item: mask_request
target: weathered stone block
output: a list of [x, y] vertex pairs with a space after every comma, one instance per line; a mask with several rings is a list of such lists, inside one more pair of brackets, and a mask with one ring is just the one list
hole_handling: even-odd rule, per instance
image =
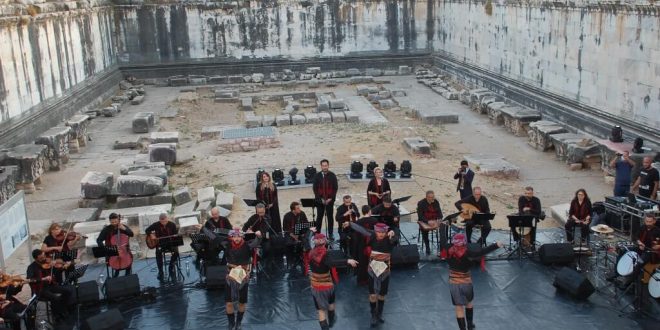
[[292, 125], [301, 125], [306, 123], [306, 117], [302, 115], [291, 115], [291, 121]]
[[390, 109], [395, 107], [397, 105], [390, 99], [383, 99], [378, 101], [379, 107], [382, 109]]
[[347, 123], [359, 123], [359, 116], [356, 112], [352, 111], [345, 111], [344, 113], [346, 120]]
[[81, 197], [88, 199], [95, 199], [104, 197], [109, 194], [112, 189], [114, 181], [114, 176], [112, 172], [102, 172], [90, 171], [82, 178], [80, 183], [81, 187]]
[[345, 75], [349, 77], [357, 76], [361, 75], [361, 73], [359, 69], [355, 68], [349, 68], [349, 69], [345, 71]]
[[191, 214], [196, 209], [197, 205], [198, 204], [196, 200], [193, 200], [176, 206], [173, 212], [177, 215]]
[[355, 84], [372, 83], [374, 80], [373, 76], [354, 76], [356, 77], [351, 77], [349, 80], [349, 84]]
[[[47, 161], [46, 155], [48, 147], [40, 144], [24, 144], [22, 145], [18, 145], [4, 152], [0, 151], [0, 166], [17, 166], [18, 172], [16, 176], [17, 184], [29, 184], [31, 185], [38, 180], [45, 170]], [[26, 191], [24, 192], [29, 193], [34, 191]]]
[[92, 199], [88, 199], [80, 198], [78, 201], [78, 207], [81, 208], [95, 208], [100, 209], [106, 206], [106, 199], [104, 198]]
[[150, 141], [152, 144], [167, 143], [178, 143], [179, 141], [179, 132], [173, 131], [175, 132], [152, 132], [150, 136]]
[[[88, 234], [92, 233], [99, 232], [108, 224], [108, 220], [96, 220], [98, 221], [81, 222], [77, 223], [73, 226], [73, 230], [78, 233], [83, 234]], [[120, 221], [126, 225], [129, 221], [125, 218]]]
[[564, 127], [554, 122], [546, 120], [538, 121], [529, 124], [530, 129], [528, 131], [528, 143], [537, 150], [546, 151], [553, 147], [553, 143], [550, 135], [564, 133], [568, 132]]
[[198, 189], [197, 192], [197, 200], [198, 202], [207, 201], [215, 201], [216, 197], [215, 192], [215, 188], [213, 187], [203, 187], [205, 188]]
[[18, 174], [18, 166], [0, 166], [0, 205], [4, 204], [9, 198], [15, 194], [16, 190], [16, 178]]
[[205, 140], [213, 139], [222, 135], [222, 131], [226, 129], [226, 126], [203, 126], [201, 132], [201, 138]]
[[373, 68], [367, 68], [365, 71], [365, 75], [368, 76], [381, 76], [383, 75], [383, 71], [381, 69]]
[[113, 117], [117, 115], [119, 111], [114, 107], [104, 107], [101, 111], [104, 117]]
[[124, 164], [120, 166], [120, 174], [125, 175], [129, 174], [129, 172], [133, 171], [149, 169], [157, 168], [161, 168], [166, 169], [166, 166], [164, 162], [136, 162], [133, 164]]
[[168, 77], [168, 82], [169, 86], [175, 87], [184, 86], [188, 84], [188, 79], [185, 77], [178, 76]]
[[398, 71], [396, 70], [384, 70], [383, 73], [384, 76], [394, 76], [398, 74]]
[[98, 218], [101, 220], [105, 220], [106, 224], [109, 216], [112, 213], [116, 213], [121, 214], [123, 218], [132, 223], [138, 224], [138, 220], [139, 214], [152, 213], [152, 214], [169, 213], [172, 211], [172, 204], [163, 204], [161, 205], [153, 205], [141, 207], [123, 208], [111, 209], [103, 210]]
[[[153, 125], [150, 125], [150, 119], [149, 115], [145, 115], [145, 113], [141, 112], [140, 113], [136, 113], [132, 121], [132, 129], [133, 133], [148, 133], [150, 128]], [[153, 118], [153, 114], [152, 112], [151, 118]]]
[[305, 71], [306, 74], [316, 74], [321, 72], [321, 68], [319, 67], [307, 67]]
[[402, 66], [404, 65], [400, 66], [399, 65], [398, 74], [401, 75], [408, 75], [412, 73], [412, 68], [408, 66]]
[[331, 118], [333, 123], [342, 123], [346, 122], [346, 118], [343, 111], [340, 111], [336, 112], [330, 112]]
[[152, 195], [162, 192], [163, 180], [158, 177], [150, 177], [130, 175], [120, 175], [117, 179], [116, 189], [119, 194], [131, 196], [145, 196]]
[[329, 105], [331, 109], [341, 109], [345, 108], [345, 101], [342, 99], [332, 99], [329, 101]]
[[324, 112], [322, 113], [317, 113], [320, 123], [330, 123], [332, 122], [332, 118], [330, 114], [331, 113]]
[[261, 126], [263, 127], [272, 126], [275, 124], [275, 117], [272, 115], [263, 115], [262, 120]]
[[304, 114], [306, 121], [306, 123], [309, 124], [315, 124], [320, 123], [320, 119], [317, 113], [306, 113]]
[[160, 217], [160, 213], [152, 212], [148, 212], [146, 213], [142, 213], [138, 214], [138, 223], [140, 230], [141, 233], [144, 233], [148, 227], [157, 222], [158, 222]]
[[138, 95], [131, 100], [131, 104], [134, 105], [138, 105], [142, 103], [143, 103], [145, 96], [143, 95]]
[[215, 200], [211, 201], [207, 201], [199, 202], [197, 207], [195, 211], [199, 211], [201, 216], [202, 221], [206, 221], [209, 217], [210, 213], [210, 211], [213, 207], [213, 205], [215, 202]]
[[240, 99], [240, 109], [243, 111], [253, 111], [253, 101], [252, 97], [244, 97]]
[[381, 98], [382, 99], [388, 99], [392, 96], [390, 91], [385, 90], [383, 91], [379, 91], [378, 94]]
[[150, 162], [162, 162], [168, 165], [173, 165], [176, 163], [177, 155], [176, 145], [173, 143], [158, 143], [149, 145], [148, 149]]
[[228, 81], [227, 76], [212, 76], [208, 77], [208, 83], [211, 84], [224, 84], [228, 83]]
[[215, 204], [216, 206], [224, 208], [228, 210], [232, 210], [233, 208], [234, 194], [229, 192], [219, 191], [218, 190], [216, 197]]
[[87, 129], [89, 125], [90, 121], [90, 116], [83, 114], [77, 114], [68, 119], [65, 124], [66, 126], [71, 127], [70, 136], [70, 141], [77, 140], [79, 146], [85, 146], [87, 141]]
[[35, 139], [35, 144], [47, 145], [47, 149], [46, 156], [51, 170], [60, 170], [62, 165], [67, 163], [69, 158], [69, 132], [71, 131], [71, 127], [60, 127], [56, 126], [43, 133]]
[[406, 149], [410, 154], [415, 155], [431, 155], [431, 149], [430, 144], [420, 137], [412, 137], [408, 138], [403, 138], [403, 144]]
[[284, 115], [279, 115], [275, 117], [276, 126], [280, 127], [284, 126], [288, 126], [291, 125], [291, 116], [288, 114], [282, 114]]
[[128, 172], [127, 175], [143, 176], [152, 177], [158, 177], [162, 179], [163, 181], [163, 185], [167, 185], [168, 179], [168, 171], [166, 168], [162, 167], [155, 167], [157, 168], [144, 169], [140, 169]]
[[219, 90], [215, 90], [215, 98], [237, 98], [240, 96], [240, 92], [238, 90], [234, 89], [217, 89]]
[[188, 202], [192, 201], [192, 197], [190, 191], [188, 187], [183, 187], [176, 189], [173, 193], [173, 197], [176, 204], [177, 205], [181, 205]]
[[264, 82], [264, 74], [262, 73], [253, 73], [251, 77], [252, 82], [256, 83], [260, 83]]
[[258, 116], [253, 113], [250, 112], [245, 114], [245, 124], [246, 128], [250, 128], [261, 127], [263, 120], [263, 116]]
[[356, 88], [356, 92], [358, 96], [367, 96], [369, 93], [369, 87], [365, 85], [357, 85]]
[[311, 88], [318, 88], [319, 86], [319, 80], [316, 78], [312, 78], [308, 83], [308, 87]]
[[68, 215], [64, 216], [61, 220], [64, 222], [85, 222], [96, 221], [101, 212], [101, 208], [78, 208], [71, 211]]

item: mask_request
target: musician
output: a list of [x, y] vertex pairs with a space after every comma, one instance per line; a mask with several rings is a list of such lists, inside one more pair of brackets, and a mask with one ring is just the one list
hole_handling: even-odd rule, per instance
[[[174, 222], [170, 221], [166, 213], [161, 213], [159, 216], [159, 221], [152, 224], [146, 228], [145, 233], [146, 235], [150, 235], [152, 239], [168, 237], [169, 238], [176, 236], [178, 234], [178, 230], [177, 226]], [[168, 247], [164, 248], [159, 244], [163, 242], [160, 242], [156, 248], [156, 259], [158, 270], [158, 274], [157, 278], [161, 281], [164, 279], [163, 266], [165, 257], [165, 253], [171, 253], [168, 270], [171, 278], [176, 277], [175, 267], [178, 261], [179, 254], [178, 253], [178, 247]]]
[[217, 233], [221, 230], [231, 230], [232, 226], [228, 218], [224, 217], [220, 215], [220, 211], [218, 207], [213, 207], [210, 212], [211, 217], [205, 222], [204, 227], [213, 232]]
[[[489, 203], [487, 198], [482, 195], [482, 191], [480, 187], [474, 187], [472, 190], [472, 195], [462, 199], [454, 204], [459, 211], [464, 211], [462, 205], [463, 204], [469, 204], [477, 208], [478, 212], [483, 213], [490, 213]], [[473, 229], [475, 225], [481, 225], [481, 236], [477, 243], [481, 244], [485, 244], [487, 237], [491, 230], [491, 226], [490, 221], [487, 220], [481, 223], [476, 223], [473, 221], [466, 221], [466, 234], [468, 243], [471, 243], [471, 236]]]
[[[425, 198], [418, 202], [417, 207], [418, 221], [428, 224], [430, 220], [434, 220], [439, 221], [443, 219], [442, 211], [439, 202], [435, 198], [434, 191], [430, 190], [425, 193]], [[423, 243], [425, 246], [426, 251], [426, 255], [430, 255], [429, 232], [421, 227], [420, 228]]]
[[373, 216], [378, 215], [377, 220], [380, 222], [384, 223], [394, 230], [398, 230], [399, 228], [400, 213], [398, 207], [393, 204], [391, 199], [389, 196], [385, 196], [382, 201], [382, 203], [373, 208], [371, 212]]
[[657, 169], [652, 167], [652, 157], [644, 157], [643, 159], [642, 168], [632, 188], [633, 191], [638, 188], [638, 195], [655, 200], [657, 199], [657, 194], [660, 182], [660, 175]]
[[[251, 269], [251, 262], [252, 250], [260, 245], [260, 239], [262, 235], [261, 231], [256, 231], [257, 238], [248, 243], [244, 239], [240, 228], [236, 227], [229, 232], [229, 239], [224, 242], [227, 259], [228, 276], [226, 281], [227, 285], [225, 292], [226, 312], [229, 324], [228, 329], [240, 329], [243, 316], [245, 312], [248, 298], [248, 289], [249, 277]], [[234, 302], [238, 302], [238, 313], [235, 313], [234, 306]]]
[[581, 228], [581, 238], [583, 241], [587, 238], [589, 231], [589, 224], [591, 219], [592, 205], [585, 189], [580, 188], [576, 191], [574, 199], [571, 202], [569, 212], [569, 218], [565, 224], [566, 238], [569, 243], [573, 243], [574, 239], [574, 230], [576, 226]]
[[329, 161], [326, 159], [322, 159], [320, 163], [321, 171], [316, 174], [313, 181], [313, 190], [317, 204], [316, 228], [317, 232], [321, 232], [323, 219], [327, 215], [328, 228], [327, 228], [329, 236], [328, 237], [329, 240], [334, 240], [334, 228], [333, 209], [337, 191], [338, 191], [338, 183], [336, 175], [333, 172], [329, 171]]
[[64, 252], [72, 250], [72, 248], [81, 238], [80, 234], [73, 237], [68, 237], [67, 233], [63, 231], [61, 226], [57, 223], [52, 223], [48, 230], [48, 235], [44, 239], [41, 248], [46, 254], [51, 255], [56, 252]]
[[205, 222], [203, 232], [207, 229], [210, 233], [205, 233], [209, 238], [209, 242], [198, 242], [194, 248], [198, 255], [198, 260], [199, 257], [203, 258], [207, 266], [211, 265], [226, 264], [226, 258], [224, 255], [221, 261], [218, 256], [223, 249], [222, 240], [227, 237], [219, 235], [224, 231], [224, 235], [233, 228], [228, 218], [221, 216], [220, 211], [218, 207], [213, 207], [210, 212], [211, 217]]
[[645, 264], [644, 265], [643, 283], [648, 284], [651, 275], [660, 264], [660, 227], [657, 226], [655, 217], [653, 213], [647, 212], [644, 218], [644, 225], [639, 234], [639, 238], [636, 242], [638, 246], [638, 251]]
[[290, 212], [285, 213], [283, 221], [284, 230], [287, 235], [286, 239], [287, 241], [287, 258], [292, 266], [296, 265], [298, 261], [303, 260], [303, 271], [307, 270], [307, 259], [302, 255], [307, 253], [303, 245], [308, 245], [312, 242], [307, 242], [307, 238], [302, 234], [307, 232], [307, 229], [303, 230], [297, 234], [295, 228], [297, 224], [309, 223], [305, 213], [301, 209], [301, 204], [295, 201], [290, 204]]
[[[133, 237], [134, 235], [131, 229], [120, 222], [120, 215], [116, 213], [111, 213], [109, 216], [110, 225], [104, 227], [100, 233], [97, 239], [97, 245], [100, 247], [104, 246], [108, 247], [113, 246], [111, 242], [112, 236], [119, 234], [123, 234], [129, 237]], [[131, 275], [132, 266], [130, 264], [125, 270], [125, 275]], [[120, 272], [121, 271], [117, 269], [113, 269], [113, 277], [118, 277]], [[118, 247], [121, 248], [125, 248], [129, 254], [131, 253], [129, 247]]]
[[52, 276], [52, 266], [48, 262], [45, 253], [39, 249], [32, 250], [33, 262], [27, 267], [26, 276], [28, 280], [36, 280], [31, 285], [32, 293], [38, 295], [40, 299], [50, 301], [56, 319], [61, 319], [65, 317], [68, 311], [75, 304], [75, 292], [72, 286], [64, 286], [59, 283], [56, 277]]
[[[1, 274], [2, 281], [0, 283], [0, 317], [6, 321], [6, 323], [10, 324], [12, 329], [21, 329], [21, 317], [19, 316], [27, 306], [13, 296], [21, 291], [24, 284], [22, 281], [17, 282], [12, 280], [12, 276], [5, 274]], [[27, 326], [27, 329], [35, 328]]]
[[277, 187], [272, 182], [270, 174], [264, 171], [261, 175], [260, 181], [256, 188], [256, 199], [266, 206], [266, 212], [270, 218], [272, 229], [277, 233], [281, 233], [282, 229], [280, 216]]
[[264, 234], [269, 232], [270, 224], [270, 218], [266, 213], [266, 209], [264, 204], [260, 203], [256, 205], [256, 213], [249, 218], [242, 228], [242, 232], [251, 233], [259, 231]]
[[613, 194], [614, 196], [625, 197], [630, 192], [631, 178], [632, 169], [634, 168], [636, 164], [629, 156], [629, 151], [624, 151], [623, 154], [618, 154], [614, 157], [613, 157], [609, 164], [610, 168], [615, 169], [615, 180]]
[[338, 281], [338, 277], [336, 271], [335, 266], [347, 264], [355, 268], [358, 264], [356, 260], [350, 259], [330, 260], [327, 255], [326, 238], [321, 232], [314, 236], [314, 242], [315, 246], [310, 252], [310, 268], [311, 272], [310, 277], [311, 291], [315, 306], [318, 312], [319, 323], [322, 330], [327, 330], [334, 325], [336, 319], [335, 308], [335, 285]]
[[368, 205], [373, 208], [383, 203], [383, 198], [391, 196], [391, 191], [389, 181], [383, 177], [383, 171], [380, 167], [373, 168], [374, 177], [370, 181], [367, 188], [367, 193]]
[[[371, 314], [371, 326], [374, 327], [380, 323], [385, 322], [382, 316], [384, 306], [385, 298], [388, 292], [390, 273], [390, 259], [392, 251], [398, 241], [397, 237], [394, 231], [390, 230], [388, 226], [382, 223], [376, 223], [373, 232], [357, 226], [353, 226], [355, 230], [369, 239], [368, 248], [369, 246], [369, 265], [368, 269], [369, 277], [369, 298]], [[379, 275], [378, 273], [380, 267], [385, 267]]]
[[461, 161], [461, 162], [457, 172], [454, 176], [454, 180], [458, 180], [457, 185], [457, 190], [460, 194], [460, 198], [462, 199], [466, 198], [472, 194], [472, 184], [474, 177], [475, 173], [470, 169], [466, 160]]
[[485, 248], [469, 249], [467, 247], [468, 241], [465, 234], [459, 233], [452, 238], [452, 243], [449, 249], [447, 262], [449, 266], [449, 278], [450, 292], [452, 303], [455, 307], [456, 318], [460, 330], [466, 330], [466, 324], [468, 329], [474, 329], [473, 316], [474, 315], [473, 302], [474, 295], [470, 269], [472, 262], [469, 258], [475, 258], [482, 257], [502, 246], [501, 242], [494, 243]]
[[353, 257], [354, 258], [358, 258], [351, 248], [350, 250], [352, 229], [350, 229], [350, 223], [356, 221], [359, 216], [359, 211], [356, 205], [352, 201], [352, 197], [349, 195], [344, 195], [342, 199], [343, 203], [336, 209], [336, 219], [338, 226], [338, 232], [340, 236], [340, 246], [344, 253]]
[[[519, 215], [533, 215], [536, 221], [540, 220], [539, 216], [540, 217], [542, 210], [540, 199], [534, 196], [534, 192], [533, 187], [529, 186], [525, 188], [524, 195], [520, 196], [518, 202], [518, 210]], [[535, 241], [536, 232], [536, 228], [532, 227], [530, 230], [530, 241], [529, 243], [533, 245]], [[518, 241], [520, 236], [516, 228], [511, 227], [511, 231], [515, 241]]]
[[[368, 265], [369, 263], [369, 252], [368, 248], [370, 240], [370, 236], [364, 236], [354, 230], [351, 225], [352, 232], [351, 245], [351, 250], [355, 251], [356, 257], [359, 263], [357, 270], [357, 281], [358, 285], [365, 285], [369, 283]], [[363, 205], [361, 209], [362, 213], [362, 217], [355, 222], [358, 226], [367, 230], [373, 230], [375, 225], [377, 224], [377, 220], [371, 216], [371, 208], [367, 205]]]

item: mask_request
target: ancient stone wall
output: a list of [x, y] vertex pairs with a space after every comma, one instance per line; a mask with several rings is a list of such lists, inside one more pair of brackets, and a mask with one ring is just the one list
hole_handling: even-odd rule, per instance
[[[603, 113], [603, 117], [626, 122], [632, 121], [651, 130], [660, 129], [660, 5], [617, 5], [600, 2], [569, 6], [559, 3], [518, 4], [507, 1], [504, 6], [497, 1], [458, 1], [444, 0], [435, 5], [437, 37], [434, 45], [441, 62], [453, 62], [483, 70], [479, 75], [490, 74], [498, 81], [500, 77], [509, 78], [528, 87], [541, 89], [569, 101], [576, 101], [575, 106], [584, 106]], [[572, 120], [568, 117], [561, 119]]]

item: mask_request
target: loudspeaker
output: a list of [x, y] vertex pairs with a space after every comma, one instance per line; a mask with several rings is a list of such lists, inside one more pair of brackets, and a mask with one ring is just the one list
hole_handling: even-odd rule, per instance
[[553, 264], [567, 264], [573, 261], [575, 256], [572, 245], [567, 243], [554, 243], [552, 244], [545, 244], [540, 247], [539, 252], [539, 256], [541, 263], [546, 265]]
[[334, 267], [341, 269], [349, 267], [346, 262], [347, 257], [342, 250], [328, 250], [327, 253], [327, 257], [331, 266]]
[[224, 288], [226, 284], [227, 268], [226, 266], [213, 265], [215, 266], [208, 266], [206, 269], [206, 288]]
[[137, 274], [132, 274], [126, 276], [108, 279], [105, 284], [106, 286], [106, 298], [109, 300], [115, 300], [119, 298], [130, 296], [136, 296], [140, 294], [140, 288], [139, 279]]
[[88, 318], [83, 323], [82, 329], [87, 330], [118, 330], [125, 329], [126, 325], [122, 315], [120, 311], [115, 308]]
[[420, 257], [417, 244], [412, 244], [408, 245], [399, 245], [394, 248], [391, 255], [391, 263], [392, 267], [417, 265], [420, 259]]
[[556, 288], [561, 289], [578, 299], [584, 300], [594, 293], [595, 289], [590, 281], [582, 274], [571, 268], [563, 267], [557, 274], [554, 280], [553, 284]]
[[87, 282], [82, 282], [78, 284], [77, 294], [78, 298], [77, 303], [82, 305], [89, 304], [97, 304], [100, 300], [100, 298], [97, 281], [85, 281]]

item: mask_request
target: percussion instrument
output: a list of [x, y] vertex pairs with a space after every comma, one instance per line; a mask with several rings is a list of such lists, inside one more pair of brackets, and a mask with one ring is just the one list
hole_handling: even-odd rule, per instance
[[632, 274], [637, 266], [643, 263], [638, 253], [634, 251], [626, 251], [621, 257], [618, 261], [616, 266], [617, 272], [620, 276], [627, 276]]
[[437, 230], [439, 227], [439, 222], [436, 220], [428, 220], [427, 222], [419, 221], [418, 222], [418, 223], [420, 227], [423, 231], [430, 231]]
[[604, 224], [598, 224], [600, 225], [593, 226], [592, 225], [591, 230], [596, 233], [605, 234], [610, 234], [614, 232], [614, 229]]
[[650, 279], [648, 285], [649, 294], [654, 298], [660, 298], [660, 268], [657, 268], [655, 272], [652, 274]]
[[628, 241], [618, 241], [616, 244], [617, 253], [620, 255], [621, 255], [627, 251], [631, 250], [636, 248], [636, 244], [632, 242]]
[[466, 203], [462, 203], [461, 206], [461, 216], [463, 220], [469, 220], [471, 219], [473, 214], [475, 213], [479, 213], [480, 211], [477, 207], [471, 204]]

